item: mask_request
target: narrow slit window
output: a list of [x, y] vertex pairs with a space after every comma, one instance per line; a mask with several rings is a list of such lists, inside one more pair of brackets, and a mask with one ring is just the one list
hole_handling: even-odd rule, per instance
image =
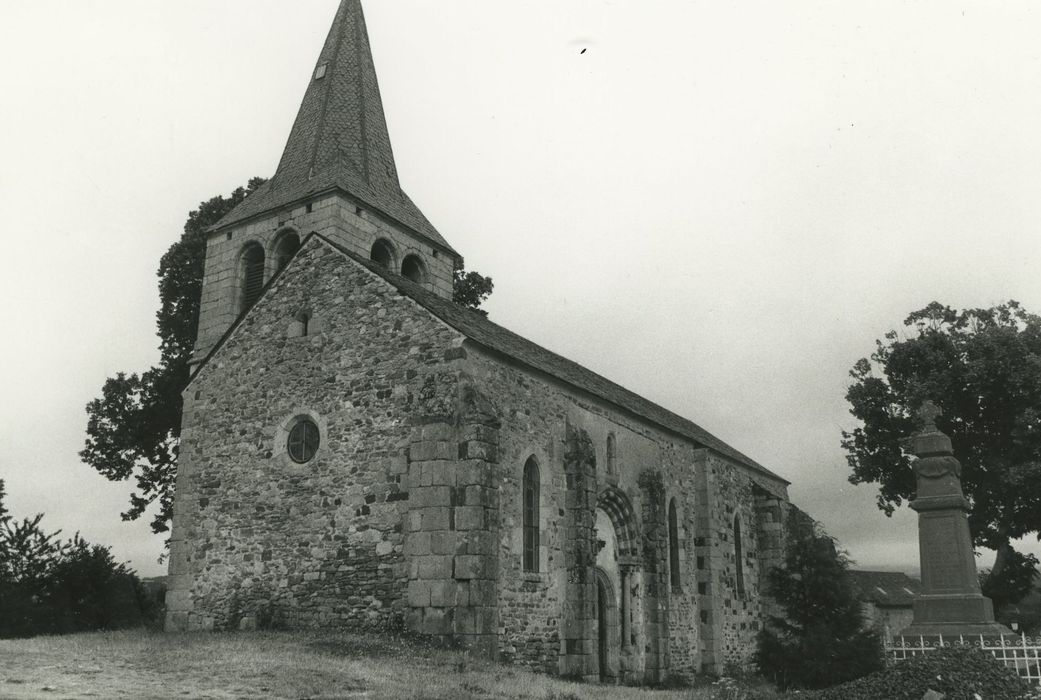
[[668, 516], [669, 552], [670, 574], [670, 581], [673, 588], [680, 588], [681, 582], [679, 552], [678, 523], [677, 513], [675, 500], [673, 497], [669, 502]]
[[533, 457], [525, 463], [523, 478], [523, 570], [527, 572], [537, 572], [539, 568], [539, 518], [540, 478], [538, 465]]
[[745, 594], [744, 563], [742, 543], [742, 538], [741, 521], [739, 516], [735, 516], [733, 532], [734, 532], [734, 542], [735, 564], [737, 595], [743, 597]]

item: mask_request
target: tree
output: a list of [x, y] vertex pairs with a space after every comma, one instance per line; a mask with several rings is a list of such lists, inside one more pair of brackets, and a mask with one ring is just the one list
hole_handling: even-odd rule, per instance
[[[182, 236], [162, 257], [158, 270], [160, 307], [156, 317], [161, 356], [158, 364], [140, 375], [121, 373], [106, 380], [101, 396], [87, 404], [87, 442], [80, 455], [85, 462], [113, 482], [135, 478], [136, 490], [130, 494], [130, 508], [121, 514], [124, 520], [138, 519], [152, 503], [159, 505], [150, 524], [154, 533], [166, 532], [172, 514], [173, 486], [181, 425], [182, 395], [190, 376], [189, 364], [196, 340], [208, 229], [266, 180], [253, 177], [245, 188], [239, 187], [229, 197], [215, 196], [189, 214]], [[455, 271], [453, 301], [476, 311], [492, 291], [492, 279], [460, 269]]]
[[924, 400], [931, 400], [944, 411], [937, 426], [951, 437], [955, 455], [963, 464], [962, 487], [972, 506], [969, 522], [974, 544], [996, 550], [997, 556], [986, 587], [1011, 601], [1019, 598], [1033, 576], [1037, 559], [1014, 551], [1011, 542], [1026, 535], [1041, 533], [1041, 318], [1025, 311], [1016, 301], [1010, 301], [992, 308], [957, 311], [936, 301], [909, 315], [903, 324], [910, 332], [902, 338], [893, 330], [877, 341], [874, 354], [857, 362], [850, 373], [853, 381], [846, 395], [852, 414], [864, 424], [843, 436], [842, 444], [847, 454], [851, 483], [879, 483], [878, 506], [888, 515], [916, 492], [907, 439], [917, 428], [915, 413]]
[[453, 275], [453, 302], [459, 305], [476, 311], [481, 314], [486, 316], [487, 312], [479, 308], [482, 303], [493, 291], [493, 283], [492, 278], [483, 276], [474, 271], [467, 271], [460, 267], [455, 268]]
[[883, 662], [881, 642], [876, 632], [864, 629], [863, 616], [848, 573], [848, 559], [819, 525], [794, 508], [788, 515], [785, 566], [772, 569], [768, 575], [768, 592], [784, 611], [784, 616], [772, 616], [760, 633], [756, 661], [761, 673], [772, 679], [783, 690], [790, 688], [819, 688], [837, 684], [865, 675], [881, 668]]
[[160, 308], [156, 316], [161, 356], [158, 365], [140, 375], [120, 373], [104, 382], [101, 397], [87, 404], [88, 421], [86, 446], [79, 455], [88, 464], [112, 481], [120, 481], [135, 477], [137, 490], [130, 495], [130, 508], [121, 515], [124, 520], [138, 519], [151, 503], [159, 504], [150, 526], [155, 533], [166, 531], [171, 516], [174, 478], [182, 409], [181, 393], [189, 378], [189, 363], [196, 338], [205, 258], [207, 228], [214, 224], [265, 181], [254, 177], [245, 188], [237, 188], [229, 197], [215, 196], [189, 214], [182, 236], [162, 257], [159, 267]]

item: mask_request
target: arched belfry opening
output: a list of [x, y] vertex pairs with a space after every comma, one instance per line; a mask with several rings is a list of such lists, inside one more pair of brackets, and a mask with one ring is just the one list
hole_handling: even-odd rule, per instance
[[240, 283], [239, 308], [240, 313], [248, 309], [257, 301], [264, 286], [264, 277], [265, 255], [263, 247], [258, 243], [249, 243], [243, 250], [240, 259], [239, 279]]
[[300, 237], [294, 230], [286, 230], [277, 237], [273, 250], [273, 254], [275, 265], [275, 272], [282, 270], [300, 247]]
[[426, 282], [426, 270], [424, 264], [418, 255], [410, 254], [405, 257], [402, 263], [401, 275], [416, 283], [421, 284]]
[[370, 251], [370, 259], [377, 264], [390, 271], [394, 271], [396, 267], [396, 253], [392, 244], [385, 239], [379, 239], [374, 242]]

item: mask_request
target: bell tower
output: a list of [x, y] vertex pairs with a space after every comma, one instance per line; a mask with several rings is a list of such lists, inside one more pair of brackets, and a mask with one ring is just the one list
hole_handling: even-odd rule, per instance
[[199, 363], [236, 319], [255, 302], [266, 283], [287, 263], [306, 234], [317, 232], [446, 298], [451, 298], [453, 269], [463, 261], [400, 187], [360, 0], [342, 0], [314, 69], [308, 77], [307, 88], [275, 174], [209, 231], [198, 333], [193, 363]]

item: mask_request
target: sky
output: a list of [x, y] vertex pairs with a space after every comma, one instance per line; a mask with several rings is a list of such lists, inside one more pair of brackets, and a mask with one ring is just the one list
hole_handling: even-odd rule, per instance
[[[856, 426], [844, 398], [851, 366], [911, 312], [937, 300], [957, 308], [989, 306], [1012, 298], [1041, 313], [1041, 128], [1041, 10], [1029, 2], [621, 1], [368, 0], [364, 7], [401, 184], [471, 268], [494, 278], [496, 290], [485, 306], [494, 321], [584, 365], [701, 425], [792, 482], [790, 497], [835, 535], [859, 567], [914, 571], [918, 565], [916, 517], [905, 507], [888, 519], [875, 507], [875, 485], [850, 486], [840, 433]], [[204, 200], [274, 171], [338, 1], [213, 0], [37, 0], [0, 3], [0, 211], [7, 264], [0, 280], [0, 469], [14, 516], [45, 513], [44, 526], [104, 544], [143, 575], [162, 574], [163, 537], [151, 535], [146, 521], [120, 522], [134, 484], [108, 482], [77, 458], [85, 438], [85, 408], [109, 375], [146, 369], [157, 360], [155, 274], [160, 256], [179, 236], [188, 212]]]

